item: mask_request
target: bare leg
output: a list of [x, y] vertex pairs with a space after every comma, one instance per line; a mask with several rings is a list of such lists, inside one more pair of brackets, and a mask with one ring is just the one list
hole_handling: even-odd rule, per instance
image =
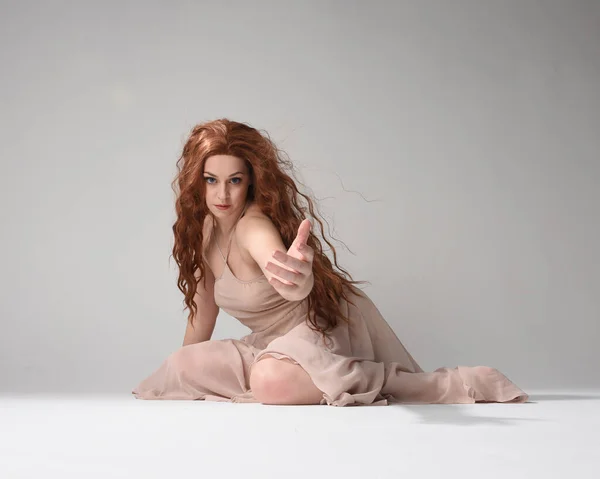
[[267, 354], [252, 366], [250, 378], [250, 387], [255, 398], [263, 404], [280, 405], [319, 405], [324, 393], [316, 387], [308, 373], [299, 365], [285, 358], [277, 359]]

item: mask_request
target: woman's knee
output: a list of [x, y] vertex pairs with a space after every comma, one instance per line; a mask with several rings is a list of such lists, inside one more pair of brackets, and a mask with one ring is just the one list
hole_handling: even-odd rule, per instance
[[285, 359], [278, 359], [266, 356], [254, 364], [251, 369], [250, 380], [250, 387], [255, 398], [259, 401], [265, 403], [276, 403], [284, 400], [293, 393], [292, 382], [292, 376], [294, 372], [294, 364]]

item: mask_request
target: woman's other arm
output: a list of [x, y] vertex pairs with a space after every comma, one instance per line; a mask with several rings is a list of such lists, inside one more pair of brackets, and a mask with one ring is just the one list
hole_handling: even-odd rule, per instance
[[197, 307], [197, 311], [192, 322], [188, 321], [186, 327], [183, 343], [183, 346], [202, 342], [210, 340], [215, 327], [217, 317], [219, 312], [219, 308], [216, 304], [214, 298], [214, 285], [215, 279], [212, 272], [205, 262], [206, 288], [204, 286], [204, 280], [198, 281], [197, 289], [194, 298]]

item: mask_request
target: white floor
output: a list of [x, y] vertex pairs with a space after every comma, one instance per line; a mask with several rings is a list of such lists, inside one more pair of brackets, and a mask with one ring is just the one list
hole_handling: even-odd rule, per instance
[[530, 402], [525, 404], [407, 405], [338, 408], [329, 406], [273, 406], [192, 401], [142, 401], [126, 395], [101, 397], [0, 396], [0, 479], [39, 478], [145, 478], [341, 478], [477, 478], [600, 478], [600, 391], [530, 391]]

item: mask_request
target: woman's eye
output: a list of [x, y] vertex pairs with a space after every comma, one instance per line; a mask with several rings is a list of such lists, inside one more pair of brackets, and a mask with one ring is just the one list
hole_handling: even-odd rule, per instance
[[[237, 185], [241, 183], [242, 179], [238, 177], [231, 179], [232, 183]], [[205, 181], [210, 184], [214, 184], [215, 183], [210, 180], [215, 180], [215, 178], [211, 177], [204, 177]]]

